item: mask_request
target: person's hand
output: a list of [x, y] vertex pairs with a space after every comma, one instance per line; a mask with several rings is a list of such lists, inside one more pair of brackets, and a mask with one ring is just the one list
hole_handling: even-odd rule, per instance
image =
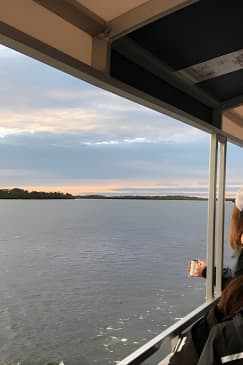
[[[201, 260], [198, 260], [198, 261], [193, 274], [192, 276], [195, 277], [202, 277], [202, 273], [204, 269], [207, 265], [205, 261]], [[187, 269], [188, 275], [190, 275], [191, 263], [191, 261], [189, 261], [187, 265]]]

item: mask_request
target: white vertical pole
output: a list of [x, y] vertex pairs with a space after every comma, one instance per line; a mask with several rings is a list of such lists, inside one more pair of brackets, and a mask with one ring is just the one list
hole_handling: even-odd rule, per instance
[[219, 174], [219, 183], [218, 204], [217, 227], [216, 251], [216, 258], [215, 262], [216, 266], [216, 296], [220, 296], [222, 289], [222, 275], [223, 267], [224, 245], [224, 224], [225, 202], [225, 186], [226, 164], [227, 138], [223, 137], [220, 137], [220, 150], [219, 157], [220, 155]]
[[210, 160], [209, 173], [210, 173], [209, 178], [209, 185], [208, 208], [208, 212], [207, 245], [207, 269], [206, 292], [206, 300], [209, 300], [213, 298], [213, 279], [214, 263], [215, 241], [215, 226], [216, 204], [216, 193], [217, 171], [217, 165], [218, 143], [218, 139], [216, 134], [212, 134], [211, 137]]

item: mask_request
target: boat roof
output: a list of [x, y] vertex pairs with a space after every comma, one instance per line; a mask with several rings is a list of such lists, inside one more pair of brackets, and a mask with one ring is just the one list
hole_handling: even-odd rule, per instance
[[211, 133], [226, 137], [232, 142], [243, 146], [243, 47], [242, 16], [243, 4], [241, 0], [197, 0], [125, 0], [121, 1], [111, 0], [7, 0], [0, 3], [0, 43], [74, 76], [158, 111], [166, 114]]

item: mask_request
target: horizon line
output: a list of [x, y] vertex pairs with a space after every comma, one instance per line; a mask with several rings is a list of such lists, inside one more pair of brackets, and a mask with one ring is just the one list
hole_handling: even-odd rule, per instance
[[[62, 191], [58, 190], [54, 191], [46, 190], [44, 187], [44, 190], [36, 190], [35, 188], [29, 189], [25, 187], [19, 186], [13, 187], [0, 187], [0, 191], [10, 191], [16, 189], [27, 191], [28, 193], [32, 192], [45, 193], [56, 193], [69, 194], [75, 197], [88, 197], [95, 196], [107, 198], [115, 197], [113, 198], [124, 197], [171, 197], [186, 197], [204, 199], [208, 199], [208, 193], [204, 192], [184, 192], [186, 191], [180, 192], [176, 191], [168, 193], [169, 192], [163, 192], [159, 193], [159, 192], [148, 193], [128, 192], [124, 193], [116, 192], [94, 192], [78, 193], [74, 194], [68, 191]], [[230, 199], [230, 200], [234, 199], [233, 192], [229, 192], [225, 194], [225, 199]]]

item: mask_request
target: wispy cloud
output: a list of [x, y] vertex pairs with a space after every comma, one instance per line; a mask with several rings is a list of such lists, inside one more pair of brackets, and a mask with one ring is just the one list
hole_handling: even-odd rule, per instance
[[157, 138], [151, 139], [144, 137], [137, 137], [135, 138], [128, 138], [117, 140], [109, 140], [97, 141], [91, 142], [93, 141], [80, 142], [81, 145], [96, 146], [112, 145], [127, 144], [138, 144], [136, 143], [143, 144], [151, 144], [156, 143], [165, 142], [166, 140], [162, 138]]
[[157, 139], [186, 143], [196, 139], [200, 140], [206, 136], [195, 129], [159, 113], [103, 90], [94, 87], [24, 56], [1, 46], [0, 53], [2, 62], [0, 72], [1, 81], [0, 88], [1, 96], [0, 103], [1, 137], [14, 133], [34, 133], [41, 132], [64, 133], [85, 133], [90, 132], [92, 139], [86, 141], [82, 140], [91, 146], [96, 143], [104, 144], [108, 141], [117, 141], [116, 144], [123, 143], [137, 143], [141, 138], [146, 143], [153, 143]]
[[24, 132], [43, 132], [43, 131], [55, 133], [83, 133], [92, 132], [93, 141], [88, 141], [90, 145], [103, 143], [101, 136], [107, 140], [107, 136], [112, 136], [112, 140], [117, 140], [117, 143], [153, 143], [163, 141], [172, 141], [184, 143], [191, 141], [206, 139], [206, 134], [202, 133], [193, 128], [184, 125], [159, 114], [151, 111], [149, 115], [142, 110], [139, 106], [129, 115], [126, 113], [117, 114], [115, 110], [110, 111], [99, 109], [95, 103], [90, 108], [80, 107], [71, 108], [67, 107], [53, 108], [23, 108], [15, 110], [14, 106], [9, 110], [0, 109], [1, 129], [1, 136], [5, 136], [9, 134]]

